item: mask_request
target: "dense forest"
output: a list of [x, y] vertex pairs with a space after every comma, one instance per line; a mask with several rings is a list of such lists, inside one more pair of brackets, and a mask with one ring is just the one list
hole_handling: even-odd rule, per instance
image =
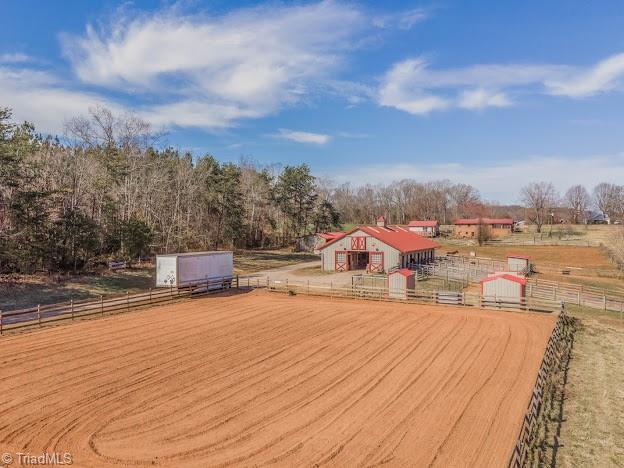
[[267, 248], [293, 245], [296, 239], [316, 232], [338, 229], [345, 224], [371, 223], [382, 213], [393, 224], [403, 224], [412, 219], [438, 219], [443, 225], [458, 217], [503, 216], [526, 219], [542, 227], [553, 209], [563, 210], [570, 222], [581, 222], [588, 208], [595, 207], [612, 218], [624, 214], [624, 187], [610, 184], [599, 184], [591, 197], [583, 186], [574, 186], [561, 198], [550, 183], [531, 183], [520, 193], [522, 206], [502, 206], [484, 203], [477, 189], [469, 185], [445, 181], [423, 182], [407, 179], [384, 185], [335, 185], [330, 181], [314, 177], [307, 165], [262, 167], [246, 159], [235, 163], [221, 163], [209, 154], [197, 157], [159, 143], [162, 136], [153, 132], [149, 124], [133, 115], [115, 115], [105, 108], [93, 108], [87, 117], [78, 117], [68, 121], [63, 139], [40, 136], [30, 123], [17, 124], [13, 121], [10, 109], [0, 108], [0, 272], [73, 271], [93, 268], [113, 259], [131, 260], [156, 253], [227, 248]]
[[89, 118], [77, 118], [67, 123], [67, 141], [37, 135], [33, 126], [27, 123], [18, 126], [12, 122], [10, 109], [0, 109], [0, 272], [19, 272], [75, 270], [91, 267], [111, 259], [123, 258], [129, 260], [151, 253], [239, 247], [266, 247], [287, 245], [295, 239], [308, 233], [336, 228], [341, 222], [337, 212], [305, 165], [276, 168], [259, 168], [250, 163], [222, 164], [210, 155], [195, 158], [172, 148], [157, 148], [158, 136], [151, 133], [149, 125], [133, 116], [114, 116], [108, 109], [93, 109]]

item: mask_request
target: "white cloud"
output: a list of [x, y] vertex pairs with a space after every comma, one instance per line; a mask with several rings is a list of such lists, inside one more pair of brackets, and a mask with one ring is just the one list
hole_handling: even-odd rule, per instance
[[121, 106], [94, 93], [78, 91], [66, 88], [59, 79], [49, 73], [27, 69], [16, 70], [0, 67], [0, 104], [12, 108], [17, 122], [27, 120], [34, 123], [37, 130], [54, 134], [62, 134], [64, 123], [67, 119], [86, 113], [91, 106], [102, 105], [117, 113], [122, 113], [125, 109]]
[[482, 88], [464, 91], [459, 98], [458, 102], [458, 106], [467, 109], [480, 109], [488, 107], [503, 107], [510, 106], [512, 103], [504, 93], [500, 92], [491, 92]]
[[287, 130], [289, 129], [280, 129], [278, 134], [274, 135], [277, 138], [289, 140], [294, 141], [300, 143], [310, 144], [323, 145], [327, 143], [331, 140], [331, 136], [326, 134], [314, 133], [310, 132]]
[[561, 80], [555, 80], [547, 82], [546, 85], [550, 93], [554, 95], [573, 97], [585, 97], [594, 95], [601, 92], [606, 92], [611, 90], [621, 83], [621, 78], [624, 77], [624, 53], [620, 53], [601, 61], [591, 68], [574, 73], [571, 76]]
[[379, 87], [377, 100], [380, 105], [394, 107], [412, 114], [422, 114], [459, 107], [467, 109], [480, 109], [488, 107], [506, 107], [513, 103], [503, 89], [540, 84], [546, 78], [562, 75], [567, 69], [566, 67], [546, 65], [477, 65], [469, 67], [443, 70], [432, 70], [423, 58], [403, 60], [392, 66], [383, 77]]
[[432, 69], [424, 58], [412, 58], [394, 64], [384, 75], [378, 88], [377, 101], [380, 105], [392, 107], [414, 114], [426, 114], [434, 111], [451, 109], [458, 107], [472, 110], [490, 107], [507, 107], [514, 103], [511, 94], [544, 94], [579, 98], [617, 89], [624, 76], [624, 53], [612, 56], [587, 69], [565, 65], [539, 64], [480, 64], [462, 68]]
[[429, 16], [425, 10], [421, 8], [417, 8], [409, 10], [391, 14], [380, 15], [373, 17], [372, 21], [373, 25], [379, 28], [397, 28], [403, 30], [410, 30], [413, 26], [426, 20]]
[[407, 178], [411, 178], [421, 181], [426, 181], [447, 179], [456, 182], [468, 183], [480, 189], [486, 199], [509, 203], [517, 202], [518, 195], [521, 188], [528, 183], [537, 180], [551, 180], [559, 191], [563, 192], [572, 185], [580, 183], [590, 188], [601, 182], [619, 183], [624, 177], [624, 153], [611, 155], [600, 155], [577, 158], [561, 156], [530, 156], [503, 163], [477, 164], [452, 163], [444, 164], [382, 164], [349, 168], [348, 172], [342, 172], [336, 168], [331, 175], [338, 183], [358, 181], [358, 183], [386, 183]]
[[444, 109], [450, 106], [450, 102], [446, 99], [438, 96], [428, 95], [425, 89], [415, 82], [414, 78], [418, 76], [426, 65], [423, 60], [413, 59], [401, 62], [392, 67], [386, 74], [379, 90], [378, 99], [378, 103], [383, 106], [394, 107], [412, 114], [426, 114], [432, 111]]
[[184, 126], [191, 125], [206, 128], [230, 126], [238, 119], [260, 117], [301, 100], [317, 82], [327, 79], [339, 69], [354, 37], [368, 26], [366, 16], [356, 6], [330, 1], [311, 4], [247, 8], [219, 16], [200, 15], [184, 16], [174, 9], [117, 23], [100, 32], [89, 26], [84, 36], [64, 36], [63, 49], [73, 65], [76, 75], [82, 82], [120, 91], [130, 89], [146, 96], [156, 94], [167, 103], [155, 108], [157, 121]]
[[13, 53], [11, 54], [0, 54], [0, 63], [6, 63], [4, 64], [15, 63], [21, 63], [31, 61], [30, 57], [24, 54], [20, 53]]

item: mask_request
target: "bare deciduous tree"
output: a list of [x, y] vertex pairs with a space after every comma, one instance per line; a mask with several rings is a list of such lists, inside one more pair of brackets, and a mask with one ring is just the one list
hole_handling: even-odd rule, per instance
[[622, 216], [622, 212], [624, 211], [624, 188], [615, 184], [607, 183], [604, 182], [597, 185], [594, 189], [593, 193], [595, 206], [601, 211], [604, 217], [611, 220], [618, 216]]
[[546, 221], [548, 216], [550, 216], [551, 209], [556, 205], [558, 197], [555, 189], [552, 183], [548, 182], [533, 182], [521, 189], [521, 202], [531, 211], [530, 220], [535, 223], [537, 232], [540, 233], [543, 225]]
[[574, 185], [568, 189], [564, 197], [565, 202], [570, 211], [570, 218], [573, 224], [577, 224], [581, 221], [585, 219], [586, 211], [590, 202], [590, 196], [586, 189], [581, 185]]

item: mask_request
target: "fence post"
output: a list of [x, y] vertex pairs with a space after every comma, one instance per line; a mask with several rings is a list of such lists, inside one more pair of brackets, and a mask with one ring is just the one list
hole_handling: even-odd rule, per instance
[[333, 297], [333, 281], [330, 281], [330, 299], [334, 298]]
[[103, 299], [103, 295], [100, 296], [101, 310], [101, 314], [103, 317], [104, 313], [104, 308]]
[[248, 277], [248, 282], [247, 289], [250, 289], [250, 277]]
[[152, 288], [149, 288], [149, 302], [151, 305], [152, 301]]
[[3, 320], [2, 311], [0, 308], [0, 335], [4, 334], [3, 333]]
[[127, 291], [127, 309], [129, 312], [130, 306], [129, 291]]
[[237, 289], [240, 289], [240, 285], [239, 276], [237, 273], [236, 278], [236, 285]]
[[41, 328], [41, 317], [40, 308], [40, 304], [39, 303], [37, 307], [37, 311], [38, 323]]
[[172, 292], [173, 288], [173, 286], [171, 283], [170, 288], [170, 299], [173, 300], [173, 296]]
[[71, 316], [72, 322], [74, 319], [74, 309], [73, 298], [70, 299]]
[[311, 281], [307, 280], [307, 293], [309, 296], [310, 292], [310, 282]]
[[581, 295], [579, 290], [577, 293], [577, 305], [580, 306], [581, 304]]
[[607, 306], [606, 295], [603, 295], [603, 310], [605, 311], [607, 310]]

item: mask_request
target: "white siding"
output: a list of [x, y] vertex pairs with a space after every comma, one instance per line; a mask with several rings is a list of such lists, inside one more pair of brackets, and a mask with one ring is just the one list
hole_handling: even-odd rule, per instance
[[483, 295], [486, 296], [505, 298], [519, 298], [522, 294], [522, 284], [500, 277], [494, 280], [488, 281], [483, 283]]
[[406, 298], [406, 288], [407, 284], [406, 281], [406, 277], [399, 273], [391, 274], [388, 277], [389, 297], [396, 298]]
[[528, 259], [527, 259], [508, 257], [507, 261], [508, 263], [508, 270], [514, 272], [518, 272], [528, 267], [529, 262]]

